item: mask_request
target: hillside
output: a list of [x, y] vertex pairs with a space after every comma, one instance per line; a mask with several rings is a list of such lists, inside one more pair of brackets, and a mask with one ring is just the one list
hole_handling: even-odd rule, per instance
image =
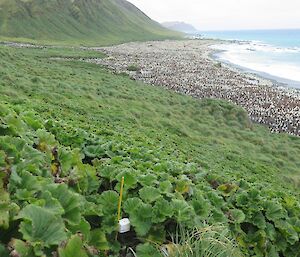
[[186, 33], [196, 33], [199, 31], [196, 28], [189, 24], [183, 22], [179, 22], [175, 21], [176, 22], [166, 22], [162, 23], [163, 26], [168, 29], [175, 31]]
[[[135, 256], [130, 253], [135, 250], [138, 257], [163, 257], [159, 250], [163, 244], [171, 250], [189, 250], [184, 254], [170, 254], [170, 256], [190, 256], [190, 248], [183, 242], [172, 242], [182, 229], [191, 230], [196, 227], [209, 234], [209, 242], [203, 242], [202, 234], [195, 239], [198, 245], [196, 256], [257, 256], [279, 256], [294, 257], [300, 254], [300, 207], [299, 195], [300, 139], [286, 134], [271, 134], [268, 129], [251, 123], [245, 111], [227, 102], [211, 100], [200, 100], [134, 81], [124, 74], [116, 75], [99, 66], [78, 61], [55, 60], [48, 57], [102, 57], [102, 53], [71, 48], [16, 49], [0, 46], [0, 257], [15, 256], [30, 257], [41, 256], [78, 257], [111, 256]], [[116, 240], [118, 199], [122, 176], [125, 180], [122, 208], [122, 217], [129, 217], [131, 221], [131, 231], [125, 238]], [[213, 231], [217, 227], [231, 241], [225, 241]], [[213, 239], [218, 239], [218, 249], [214, 248]], [[211, 253], [202, 254], [206, 247]], [[233, 248], [228, 247], [228, 242], [233, 242]]]
[[49, 42], [54, 41], [74, 43], [83, 43], [106, 44], [117, 43], [136, 40], [148, 40], [180, 37], [180, 35], [166, 29], [156, 22], [152, 20], [137, 8], [133, 5], [125, 0], [24, 0], [0, 0], [0, 36], [15, 39], [31, 40]]

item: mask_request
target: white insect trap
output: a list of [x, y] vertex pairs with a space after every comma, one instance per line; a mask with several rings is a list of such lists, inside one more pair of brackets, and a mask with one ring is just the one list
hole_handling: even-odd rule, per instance
[[121, 234], [126, 233], [130, 231], [130, 220], [128, 218], [124, 218], [120, 220], [119, 221], [119, 233]]
[[[121, 219], [121, 208], [123, 192], [124, 184], [124, 177], [122, 177], [121, 184], [119, 200], [118, 207], [118, 215], [119, 229], [119, 233], [122, 234], [126, 233], [130, 231], [130, 220], [127, 218], [125, 218]], [[116, 241], [117, 239], [117, 234], [116, 236]]]

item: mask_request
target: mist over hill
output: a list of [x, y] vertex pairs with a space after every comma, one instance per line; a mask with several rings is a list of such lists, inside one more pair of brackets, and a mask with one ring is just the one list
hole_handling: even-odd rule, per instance
[[168, 29], [175, 31], [177, 31], [185, 33], [195, 33], [199, 31], [193, 26], [184, 22], [181, 22], [175, 21], [173, 22], [166, 22], [162, 23], [163, 26]]
[[138, 40], [148, 40], [180, 37], [180, 35], [170, 31], [151, 19], [134, 5], [124, 0], [0, 0], [0, 36], [12, 38], [22, 38], [35, 40], [52, 41], [83, 42], [91, 42], [103, 44], [117, 43]]

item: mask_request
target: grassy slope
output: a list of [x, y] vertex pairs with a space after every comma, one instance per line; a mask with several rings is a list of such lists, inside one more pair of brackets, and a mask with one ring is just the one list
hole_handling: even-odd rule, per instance
[[126, 1], [122, 0], [75, 0], [72, 4], [71, 0], [52, 0], [48, 1], [38, 0], [25, 1], [19, 0], [0, 0], [0, 35], [5, 38], [34, 41], [45, 42], [57, 41], [61, 43], [74, 44], [78, 43], [103, 45], [138, 40], [145, 40], [171, 38], [177, 38], [181, 35], [165, 29], [148, 17], [133, 5]]
[[[216, 101], [200, 101], [186, 96], [182, 96], [160, 89], [133, 82], [126, 77], [111, 75], [98, 66], [84, 63], [70, 62], [44, 61], [47, 56], [95, 56], [95, 53], [75, 50], [15, 50], [16, 55], [2, 66], [1, 85], [0, 91], [3, 101], [7, 101], [37, 110], [45, 119], [49, 118], [49, 110], [53, 110], [51, 115], [68, 123], [68, 112], [72, 118], [79, 111], [79, 118], [84, 116], [84, 121], [77, 124], [86, 129], [97, 128], [120, 131], [125, 137], [137, 134], [137, 142], [140, 135], [144, 135], [155, 144], [162, 140], [167, 140], [159, 145], [170, 146], [170, 151], [174, 148], [183, 159], [197, 161], [204, 169], [219, 173], [231, 173], [235, 176], [238, 168], [239, 175], [246, 178], [251, 174], [264, 176], [266, 180], [271, 179], [270, 175], [276, 175], [274, 179], [293, 178], [298, 186], [300, 162], [297, 157], [299, 153], [299, 138], [287, 135], [272, 134], [265, 128], [250, 123], [244, 111], [224, 102]], [[86, 124], [86, 120], [91, 121]]]
[[[251, 124], [244, 111], [230, 104], [221, 101], [205, 100], [197, 100], [187, 96], [183, 96], [158, 88], [148, 86], [131, 80], [126, 76], [111, 74], [99, 66], [78, 62], [50, 61], [48, 56], [102, 56], [98, 53], [67, 49], [38, 50], [28, 49], [8, 49], [1, 46], [0, 51], [0, 86], [1, 104], [5, 103], [19, 113], [29, 110], [35, 110], [40, 120], [56, 126], [46, 125], [62, 146], [79, 147], [84, 153], [84, 145], [90, 142], [85, 138], [96, 138], [99, 142], [112, 144], [114, 149], [121, 149], [127, 153], [122, 161], [115, 159], [103, 158], [96, 166], [101, 177], [108, 162], [117, 174], [125, 169], [129, 169], [139, 174], [156, 174], [161, 168], [169, 173], [169, 179], [175, 183], [184, 174], [193, 180], [195, 193], [207, 179], [210, 184], [235, 183], [243, 187], [241, 181], [247, 181], [252, 187], [263, 191], [262, 196], [267, 197], [266, 192], [271, 192], [272, 201], [283, 201], [282, 194], [299, 196], [300, 170], [300, 139], [292, 136], [271, 134], [266, 128]], [[103, 191], [105, 178], [101, 178], [101, 189], [99, 193]], [[250, 227], [248, 233], [252, 233], [254, 228]], [[196, 166], [197, 176], [192, 175], [195, 171]], [[185, 194], [184, 199], [190, 199]], [[130, 191], [134, 195], [137, 191]]]
[[[100, 131], [107, 129], [126, 138], [133, 134], [132, 140], [138, 142], [139, 136], [145, 135], [145, 140], [153, 142], [153, 148], [158, 142], [161, 147], [168, 147], [167, 151], [175, 151], [182, 159], [195, 161], [207, 171], [229, 174], [248, 179], [250, 174], [268, 180], [280, 181], [291, 178], [299, 185], [299, 172], [300, 162], [297, 157], [300, 153], [299, 139], [288, 135], [270, 134], [266, 128], [252, 124], [248, 120], [245, 112], [227, 103], [218, 101], [201, 101], [156, 88], [149, 87], [132, 81], [126, 77], [111, 75], [98, 66], [82, 63], [47, 61], [43, 58], [51, 56], [95, 56], [95, 53], [75, 50], [26, 50], [14, 50], [15, 54], [8, 62], [2, 61], [1, 85], [0, 90], [2, 101], [6, 101], [36, 110], [45, 119], [49, 118], [50, 110], [54, 111], [50, 114], [54, 118], [68, 123], [69, 119], [78, 118], [78, 126], [87, 130], [100, 129]], [[43, 56], [38, 58], [34, 55]]]

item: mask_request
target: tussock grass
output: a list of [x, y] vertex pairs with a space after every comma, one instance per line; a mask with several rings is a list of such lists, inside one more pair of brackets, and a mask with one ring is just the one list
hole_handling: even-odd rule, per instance
[[236, 242], [232, 238], [228, 229], [221, 225], [217, 225], [211, 226], [205, 226], [201, 228], [196, 228], [192, 230], [189, 230], [183, 227], [179, 227], [174, 235], [172, 235], [172, 242], [161, 250], [164, 257], [229, 257], [227, 256], [241, 257], [243, 256], [238, 247]]

